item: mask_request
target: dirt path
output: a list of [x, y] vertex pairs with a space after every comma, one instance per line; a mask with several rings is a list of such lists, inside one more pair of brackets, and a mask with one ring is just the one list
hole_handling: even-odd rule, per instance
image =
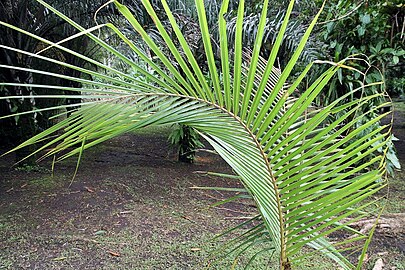
[[75, 165], [75, 159], [64, 162], [56, 167], [55, 176], [51, 177], [49, 172], [27, 172], [10, 169], [13, 160], [11, 156], [2, 160], [0, 171], [1, 178], [0, 191], [0, 269], [193, 269], [198, 265], [202, 266], [207, 256], [207, 251], [202, 248], [214, 234], [220, 232], [227, 226], [236, 223], [234, 218], [240, 211], [249, 216], [253, 214], [254, 209], [248, 205], [238, 204], [228, 205], [233, 211], [216, 208], [207, 210], [206, 207], [226, 195], [218, 192], [189, 189], [194, 186], [239, 186], [235, 181], [216, 178], [211, 178], [191, 173], [195, 171], [229, 171], [225, 163], [213, 155], [200, 155], [196, 163], [191, 165], [178, 163], [169, 148], [166, 135], [154, 136], [140, 134], [123, 136], [88, 152], [76, 178], [69, 188], [69, 184]]

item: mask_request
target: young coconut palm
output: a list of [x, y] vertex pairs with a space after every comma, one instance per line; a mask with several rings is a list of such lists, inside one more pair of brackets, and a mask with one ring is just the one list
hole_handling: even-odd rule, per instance
[[[355, 101], [346, 101], [345, 95], [324, 108], [312, 108], [312, 102], [339, 68], [349, 68], [342, 63], [328, 63], [331, 67], [298, 97], [292, 99], [292, 94], [315, 63], [308, 65], [300, 76], [286, 87], [286, 82], [302, 51], [319, 14], [309, 26], [294, 54], [281, 73], [274, 66], [294, 2], [290, 2], [284, 21], [267, 60], [262, 62], [259, 57], [269, 0], [264, 1], [255, 42], [248, 62], [245, 61], [242, 39], [244, 8], [244, 0], [239, 1], [234, 44], [227, 44], [227, 23], [224, 16], [228, 9], [229, 0], [223, 0], [218, 21], [221, 59], [220, 63], [215, 62], [203, 1], [195, 0], [208, 68], [207, 73], [200, 68], [165, 0], [162, 4], [175, 37], [169, 35], [148, 0], [142, 1], [176, 63], [172, 63], [148, 35], [128, 9], [117, 1], [111, 1], [139, 34], [156, 57], [151, 60], [115, 26], [107, 23], [86, 30], [41, 0], [37, 0], [82, 32], [77, 35], [86, 35], [110, 54], [134, 71], [128, 74], [66, 48], [59, 43], [54, 43], [0, 21], [1, 27], [8, 27], [83, 59], [99, 68], [99, 72], [75, 66], [43, 56], [42, 52], [32, 53], [0, 45], [1, 48], [49, 61], [91, 76], [92, 80], [59, 75], [53, 72], [6, 65], [0, 67], [59, 77], [81, 83], [83, 87], [62, 89], [77, 92], [76, 98], [82, 99], [81, 105], [71, 116], [20, 145], [17, 149], [38, 143], [42, 144], [38, 151], [46, 150], [43, 158], [61, 154], [55, 160], [61, 160], [78, 154], [80, 159], [83, 150], [117, 136], [146, 126], [179, 123], [195, 128], [233, 169], [256, 204], [260, 214], [261, 230], [270, 236], [274, 250], [280, 259], [280, 269], [292, 269], [301, 259], [303, 246], [308, 246], [331, 257], [344, 269], [357, 268], [339, 252], [345, 250], [358, 250], [357, 241], [364, 240], [367, 244], [371, 236], [352, 229], [349, 224], [367, 215], [365, 208], [372, 203], [361, 203], [382, 188], [385, 174], [385, 157], [381, 154], [359, 167], [351, 166], [371, 153], [386, 147], [385, 134], [372, 139], [355, 137], [358, 133], [380, 120], [384, 114], [358, 127], [359, 119], [379, 108], [362, 111], [363, 105], [380, 95], [367, 96]], [[108, 29], [117, 35], [139, 59], [135, 62], [91, 32], [102, 28]], [[348, 238], [333, 243], [326, 237], [339, 229], [351, 234]], [[52, 85], [18, 84], [0, 83], [5, 87], [17, 86], [58, 89], [63, 87]], [[328, 115], [340, 115], [333, 122], [327, 123]], [[370, 137], [384, 130], [384, 126], [370, 133]], [[65, 96], [37, 96], [36, 98], [57, 98]], [[362, 255], [357, 265], [359, 269], [363, 259]], [[174, 37], [181, 46], [174, 46]]]

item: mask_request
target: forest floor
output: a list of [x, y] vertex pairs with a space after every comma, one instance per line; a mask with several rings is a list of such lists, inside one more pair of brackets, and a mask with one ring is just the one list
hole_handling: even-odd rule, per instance
[[[216, 156], [203, 152], [199, 153], [194, 164], [179, 163], [167, 141], [167, 128], [148, 130], [119, 137], [86, 152], [74, 181], [70, 184], [77, 160], [70, 159], [56, 165], [53, 177], [49, 170], [51, 166], [49, 162], [43, 163], [41, 168], [30, 170], [17, 170], [12, 167], [14, 157], [10, 155], [0, 158], [0, 269], [201, 269], [210, 264], [211, 269], [229, 269], [234, 262], [232, 257], [226, 258], [224, 262], [217, 263], [209, 260], [209, 254], [220, 243], [210, 241], [215, 235], [255, 214], [255, 210], [250, 201], [244, 201], [207, 208], [211, 204], [235, 194], [228, 192], [197, 189], [190, 188], [208, 186], [235, 187], [239, 185], [236, 181], [217, 177], [209, 177], [195, 172], [202, 171], [229, 172], [227, 165]], [[372, 269], [376, 261], [381, 258], [385, 269], [405, 269], [405, 236], [388, 231], [376, 232], [368, 252], [366, 269]], [[389, 182], [389, 196], [384, 214], [405, 213], [405, 172], [401, 171]], [[401, 140], [395, 142], [403, 168], [405, 168], [405, 103], [397, 103], [399, 109], [395, 115], [394, 135]], [[325, 258], [315, 257], [304, 261], [300, 269], [339, 269]], [[275, 260], [268, 260], [270, 253], [263, 253], [252, 269], [277, 269]], [[236, 269], [245, 262], [251, 254], [236, 263]], [[385, 194], [386, 189], [377, 196]]]

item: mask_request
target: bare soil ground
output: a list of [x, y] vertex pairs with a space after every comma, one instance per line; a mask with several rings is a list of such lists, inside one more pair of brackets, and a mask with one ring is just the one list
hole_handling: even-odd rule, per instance
[[[202, 269], [207, 263], [209, 253], [217, 244], [208, 242], [215, 234], [239, 222], [241, 218], [254, 215], [255, 211], [248, 201], [210, 208], [206, 206], [230, 195], [224, 192], [190, 189], [196, 186], [212, 186], [237, 187], [238, 183], [233, 180], [200, 175], [192, 172], [199, 171], [229, 172], [227, 165], [215, 155], [200, 152], [194, 165], [178, 163], [167, 142], [167, 129], [122, 136], [86, 152], [75, 181], [69, 186], [76, 164], [73, 158], [57, 165], [54, 176], [46, 169], [27, 172], [12, 168], [13, 155], [0, 158], [0, 269]], [[382, 257], [385, 269], [405, 269], [405, 235], [385, 231], [376, 233], [369, 250], [367, 269], [372, 269], [376, 260]], [[390, 185], [390, 197], [385, 213], [404, 213], [405, 173], [400, 171]], [[395, 115], [394, 133], [400, 140], [396, 144], [400, 160], [405, 168], [405, 108]], [[302, 269], [338, 269], [332, 264], [320, 258], [303, 263]], [[253, 269], [273, 269], [266, 253]], [[213, 266], [213, 269], [230, 269], [232, 259]], [[44, 163], [42, 168], [50, 168], [50, 163]]]
[[[167, 130], [162, 130], [163, 133], [126, 135], [86, 152], [75, 180], [69, 186], [77, 161], [73, 159], [57, 165], [54, 176], [50, 177], [50, 172], [45, 169], [38, 171], [19, 171], [12, 168], [13, 156], [4, 157], [0, 166], [0, 269], [189, 269], [202, 268], [207, 258], [206, 242], [229, 225], [235, 224], [238, 215], [251, 216], [255, 210], [247, 204], [235, 204], [208, 209], [207, 206], [226, 196], [223, 193], [190, 189], [197, 186], [215, 186], [238, 187], [238, 183], [233, 180], [203, 176], [192, 172], [199, 171], [229, 171], [225, 163], [215, 155], [200, 154], [194, 164], [178, 163], [167, 142]], [[50, 168], [50, 164], [43, 164], [45, 168]]]

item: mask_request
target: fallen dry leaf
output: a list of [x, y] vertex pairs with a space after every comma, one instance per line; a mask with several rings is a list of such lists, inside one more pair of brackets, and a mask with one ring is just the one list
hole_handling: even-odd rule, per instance
[[123, 211], [119, 212], [119, 214], [129, 214], [134, 212], [132, 211]]
[[109, 254], [115, 257], [120, 257], [121, 255], [119, 253], [112, 251], [108, 251]]
[[67, 259], [67, 257], [65, 256], [60, 257], [54, 258], [51, 260], [56, 261], [61, 261]]
[[84, 187], [88, 192], [92, 193], [96, 192], [94, 190], [86, 186]]
[[382, 259], [380, 257], [376, 262], [373, 268], [373, 270], [382, 270], [384, 265], [384, 263]]
[[97, 231], [93, 234], [96, 235], [103, 235], [107, 233], [108, 232], [104, 230], [101, 230]]
[[189, 221], [194, 222], [190, 217], [186, 216], [180, 216], [183, 218]]

